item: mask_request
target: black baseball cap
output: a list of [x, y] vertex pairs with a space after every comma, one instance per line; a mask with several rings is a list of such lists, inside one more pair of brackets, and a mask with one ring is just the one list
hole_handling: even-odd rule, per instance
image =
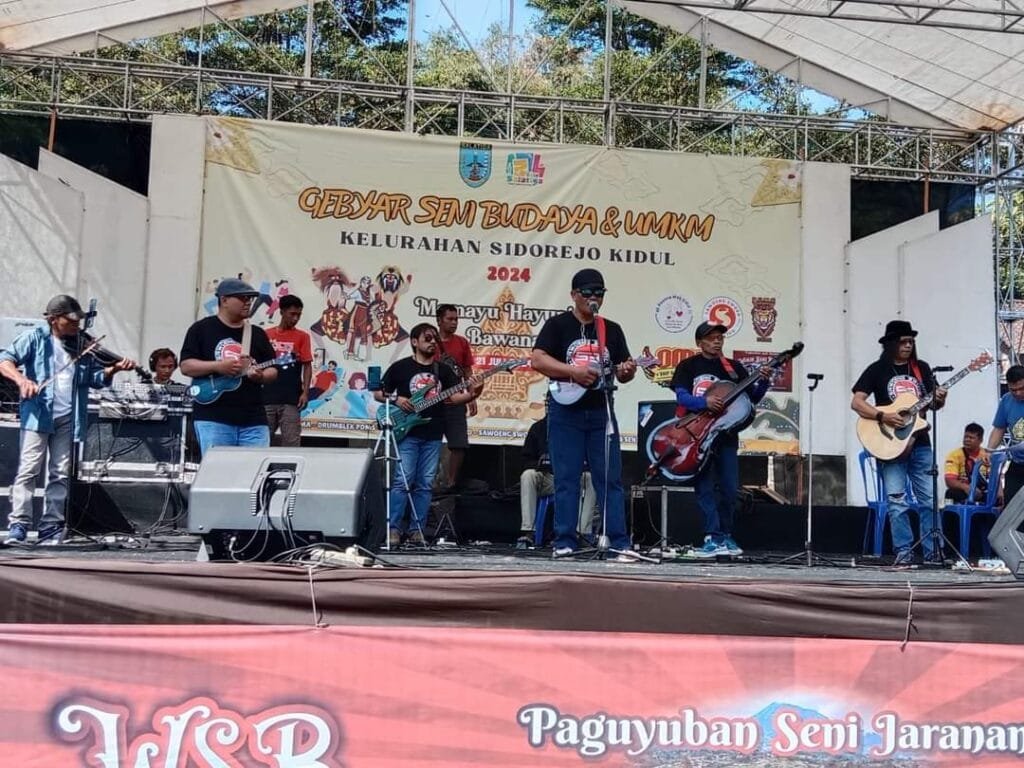
[[60, 294], [51, 298], [47, 304], [43, 316], [54, 317], [66, 316], [72, 319], [82, 320], [86, 316], [79, 303], [74, 297], [64, 294]]
[[591, 268], [585, 268], [577, 272], [573, 277], [571, 287], [574, 291], [583, 288], [606, 288], [602, 274], [598, 270]]
[[695, 340], [698, 341], [713, 333], [718, 332], [725, 334], [728, 330], [726, 326], [721, 324], [714, 324], [707, 322], [703, 322], [698, 325], [695, 331]]
[[216, 289], [216, 297], [235, 296], [256, 296], [259, 292], [246, 282], [237, 278], [227, 278], [220, 281]]

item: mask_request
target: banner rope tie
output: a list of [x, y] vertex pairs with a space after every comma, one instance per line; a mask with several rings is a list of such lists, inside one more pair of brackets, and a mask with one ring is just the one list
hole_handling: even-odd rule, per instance
[[907, 586], [909, 591], [905, 629], [903, 641], [900, 646], [901, 653], [904, 651], [909, 642], [911, 629], [916, 632], [917, 628], [914, 624], [913, 606], [914, 596], [914, 587], [908, 579]]
[[315, 592], [313, 576], [314, 566], [307, 566], [307, 570], [311, 601], [311, 605], [313, 617], [313, 626], [316, 628], [325, 628], [329, 625], [322, 620], [322, 616], [317, 606]]

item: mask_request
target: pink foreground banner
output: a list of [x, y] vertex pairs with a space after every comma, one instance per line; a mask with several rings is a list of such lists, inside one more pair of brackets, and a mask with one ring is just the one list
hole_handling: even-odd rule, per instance
[[394, 627], [344, 628], [161, 626], [6, 626], [0, 634], [4, 655], [4, 706], [0, 724], [0, 763], [11, 766], [133, 768], [272, 766], [276, 768], [365, 768], [573, 765], [656, 766], [883, 765], [1018, 766], [1024, 756], [1024, 646], [931, 644], [839, 640]]

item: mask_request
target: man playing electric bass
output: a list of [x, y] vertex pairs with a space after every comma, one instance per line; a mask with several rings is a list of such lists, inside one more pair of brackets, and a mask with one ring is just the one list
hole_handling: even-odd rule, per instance
[[218, 307], [217, 314], [198, 320], [187, 330], [180, 353], [180, 369], [183, 374], [197, 380], [214, 376], [235, 377], [240, 379], [240, 386], [223, 394], [214, 402], [194, 404], [194, 430], [203, 456], [213, 446], [269, 446], [269, 433], [262, 397], [261, 384], [276, 380], [277, 371], [274, 367], [255, 368], [252, 364], [274, 360], [274, 350], [263, 328], [250, 326], [247, 350], [245, 329], [251, 306], [259, 292], [240, 279], [230, 278], [219, 281], [216, 292]]
[[[919, 334], [906, 320], [892, 320], [887, 323], [884, 335], [878, 340], [883, 346], [881, 356], [864, 370], [853, 387], [852, 409], [863, 418], [876, 420], [880, 426], [891, 432], [904, 426], [904, 418], [898, 413], [884, 413], [879, 407], [889, 406], [902, 393], [911, 393], [916, 399], [933, 392], [932, 408], [939, 409], [945, 404], [946, 390], [938, 387], [930, 366], [924, 361], [917, 358], [915, 337]], [[910, 565], [913, 561], [913, 535], [908, 515], [907, 484], [909, 479], [920, 510], [920, 529], [925, 532], [935, 527], [931, 469], [933, 463], [931, 442], [926, 430], [921, 430], [906, 453], [890, 460], [877, 460], [887, 500], [889, 523], [897, 565]], [[926, 562], [942, 563], [942, 550], [936, 550], [933, 538], [927, 535], [921, 542]], [[873, 396], [874, 406], [867, 401]]]
[[[738, 432], [749, 423], [750, 418], [721, 434], [716, 440], [709, 460], [694, 480], [695, 494], [704, 519], [704, 544], [690, 552], [692, 556], [702, 558], [742, 555], [743, 551], [733, 538], [735, 510], [738, 490]], [[670, 387], [675, 391], [677, 404], [687, 412], [708, 410], [716, 414], [722, 413], [726, 405], [724, 396], [711, 389], [719, 381], [741, 382], [748, 374], [743, 365], [722, 355], [726, 329], [724, 325], [703, 322], [696, 328], [695, 337], [700, 353], [677, 364]], [[758, 403], [767, 391], [770, 383], [771, 369], [766, 367], [761, 370], [762, 377], [749, 388], [748, 397], [752, 404]]]
[[[475, 400], [482, 390], [482, 383], [467, 391], [460, 392], [419, 412], [430, 421], [412, 427], [398, 445], [401, 468], [395, 472], [390, 496], [389, 545], [395, 548], [402, 543], [402, 524], [408, 503], [412, 502], [411, 524], [408, 529], [408, 541], [413, 544], [425, 544], [423, 533], [426, 524], [445, 426], [445, 405], [459, 405]], [[420, 323], [411, 330], [410, 339], [413, 354], [394, 363], [388, 368], [381, 380], [382, 390], [374, 392], [375, 399], [382, 404], [390, 396], [395, 397], [392, 406], [412, 414], [414, 406], [410, 399], [413, 393], [425, 388], [437, 392], [459, 384], [459, 378], [451, 367], [436, 360], [439, 332], [432, 324]]]
[[[577, 548], [577, 519], [581, 481], [585, 460], [589, 465], [600, 508], [605, 511], [607, 533], [612, 548], [626, 552], [631, 544], [626, 528], [619, 431], [612, 412], [612, 430], [608, 438], [608, 459], [606, 467], [605, 454], [607, 425], [606, 392], [595, 389], [571, 404], [561, 404], [548, 397], [549, 451], [555, 484], [554, 547], [556, 556], [571, 555]], [[571, 283], [572, 310], [548, 318], [537, 337], [531, 358], [531, 368], [557, 381], [569, 381], [587, 388], [602, 383], [610, 386], [612, 374], [622, 384], [632, 380], [638, 368], [630, 356], [623, 330], [618, 324], [596, 316], [606, 293], [603, 277], [598, 270], [587, 268], [576, 272]], [[603, 366], [598, 364], [599, 349], [603, 347]]]

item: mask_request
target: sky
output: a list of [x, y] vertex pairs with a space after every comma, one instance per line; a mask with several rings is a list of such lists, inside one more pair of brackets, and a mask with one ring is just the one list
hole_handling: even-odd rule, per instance
[[[475, 42], [484, 38], [489, 26], [496, 22], [507, 28], [509, 13], [509, 0], [443, 0], [471, 41]], [[454, 26], [452, 21], [441, 0], [415, 0], [416, 16], [416, 39], [424, 39], [432, 31]], [[522, 34], [538, 13], [526, 8], [526, 0], [514, 0], [513, 20], [515, 33]]]

